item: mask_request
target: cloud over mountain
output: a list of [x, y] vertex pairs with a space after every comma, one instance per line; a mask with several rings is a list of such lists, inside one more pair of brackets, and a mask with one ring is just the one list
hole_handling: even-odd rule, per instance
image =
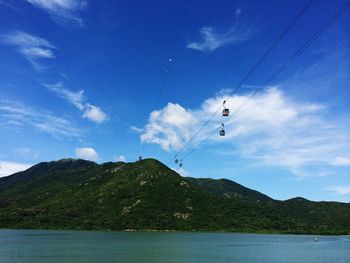
[[[141, 134], [141, 140], [145, 143], [157, 144], [167, 151], [179, 151], [186, 145], [188, 150], [199, 144], [227, 144], [222, 153], [237, 154], [243, 158], [255, 159], [267, 165], [285, 167], [298, 176], [317, 176], [324, 173], [314, 168], [312, 174], [307, 168], [316, 164], [321, 166], [348, 165], [348, 160], [337, 156], [348, 156], [350, 147], [349, 143], [350, 139], [346, 127], [338, 124], [326, 117], [327, 107], [323, 105], [298, 101], [285, 95], [279, 88], [272, 87], [249, 99], [249, 94], [237, 95], [220, 95], [205, 100], [199, 109], [187, 109], [178, 104], [169, 103], [165, 108], [152, 112], [147, 125]], [[221, 117], [221, 107], [223, 100], [227, 100], [226, 105], [230, 108], [232, 117], [228, 118]], [[225, 121], [226, 136], [222, 137], [217, 134], [221, 123]], [[201, 129], [201, 126], [217, 111], [217, 116], [207, 123], [205, 127]], [[187, 144], [200, 128], [201, 130], [189, 145]]]
[[99, 157], [97, 153], [94, 148], [88, 147], [83, 147], [81, 148], [77, 148], [75, 151], [77, 158], [79, 158], [92, 161], [97, 161]]

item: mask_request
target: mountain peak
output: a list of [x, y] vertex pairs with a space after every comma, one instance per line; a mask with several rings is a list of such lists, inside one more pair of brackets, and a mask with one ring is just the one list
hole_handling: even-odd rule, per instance
[[98, 164], [92, 161], [85, 160], [81, 159], [65, 158], [56, 161], [42, 162], [36, 165], [35, 165], [28, 169], [43, 170], [47, 171], [48, 170], [53, 170], [58, 171], [56, 170], [75, 169], [80, 168], [93, 166], [97, 166]]
[[94, 162], [80, 159], [64, 158], [66, 159], [62, 159], [55, 161], [41, 162], [31, 167], [24, 171], [16, 173], [12, 175], [0, 179], [0, 188], [8, 187], [15, 184], [20, 182], [29, 181], [36, 177], [46, 174], [50, 174], [50, 173], [78, 169], [86, 169], [97, 166], [99, 165]]

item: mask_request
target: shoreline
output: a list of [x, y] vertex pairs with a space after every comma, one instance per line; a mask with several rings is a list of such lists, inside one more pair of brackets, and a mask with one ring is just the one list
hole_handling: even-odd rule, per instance
[[5, 230], [10, 230], [19, 231], [23, 230], [28, 231], [57, 231], [80, 232], [110, 232], [133, 233], [192, 233], [190, 234], [199, 233], [206, 233], [211, 234], [209, 233], [224, 234], [245, 234], [250, 235], [248, 234], [257, 235], [284, 235], [307, 236], [334, 236], [332, 237], [341, 236], [350, 236], [350, 233], [346, 234], [338, 234], [322, 233], [324, 234], [316, 233], [301, 233], [270, 231], [261, 231], [249, 232], [235, 231], [231, 231], [217, 230], [219, 231], [211, 230], [177, 230], [167, 229], [163, 230], [153, 229], [124, 229], [120, 230], [102, 229], [66, 229], [56, 228], [58, 229], [50, 228], [0, 228], [0, 231]]

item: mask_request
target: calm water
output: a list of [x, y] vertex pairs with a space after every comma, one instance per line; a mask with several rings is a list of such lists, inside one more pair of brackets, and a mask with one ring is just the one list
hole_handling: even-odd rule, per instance
[[27, 263], [54, 262], [72, 262], [76, 263], [107, 262], [127, 263], [131, 262], [168, 263], [179, 262], [194, 263], [218, 262], [261, 263], [291, 263], [350, 263], [350, 236], [334, 237], [319, 237], [319, 242], [313, 242], [314, 236], [273, 235], [234, 234], [208, 233], [155, 233], [133, 232], [93, 232], [17, 230], [0, 230], [0, 263], [14, 263], [23, 262]]

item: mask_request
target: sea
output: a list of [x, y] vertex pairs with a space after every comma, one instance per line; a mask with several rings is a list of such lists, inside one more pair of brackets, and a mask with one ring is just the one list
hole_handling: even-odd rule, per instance
[[62, 263], [70, 262], [75, 263], [111, 262], [116, 263], [221, 263], [334, 263], [350, 263], [350, 236], [324, 236], [302, 235], [245, 234], [233, 233], [206, 233], [168, 232], [134, 232], [70, 231], [22, 230], [0, 230], [0, 263], [39, 263], [43, 262]]

